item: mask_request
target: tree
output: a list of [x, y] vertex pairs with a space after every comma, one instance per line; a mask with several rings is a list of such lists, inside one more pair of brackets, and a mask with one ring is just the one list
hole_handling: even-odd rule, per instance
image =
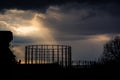
[[110, 63], [108, 62], [113, 62], [111, 63], [116, 62], [120, 62], [120, 36], [115, 36], [114, 38], [109, 41], [104, 45], [104, 49], [102, 57], [102, 61], [105, 62]]

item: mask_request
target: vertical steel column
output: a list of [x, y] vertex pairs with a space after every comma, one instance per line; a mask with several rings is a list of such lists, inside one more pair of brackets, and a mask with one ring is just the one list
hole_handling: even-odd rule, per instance
[[62, 64], [63, 67], [63, 51], [64, 53], [63, 49], [64, 50], [62, 45], [61, 55], [62, 61], [61, 65]]
[[54, 46], [52, 44], [52, 63], [54, 63]]
[[65, 68], [67, 65], [67, 56], [68, 50], [67, 52], [68, 49], [66, 45], [65, 50], [65, 54], [64, 52], [65, 58]]
[[38, 50], [38, 45], [34, 46], [36, 47], [35, 50], [35, 63], [36, 65], [38, 61], [37, 58], [38, 54], [37, 56]]
[[[40, 64], [40, 49], [38, 48], [38, 59], [39, 59], [39, 64]], [[38, 46], [39, 47], [39, 46]]]
[[47, 45], [47, 49], [46, 53], [47, 63], [49, 63], [49, 45]]
[[59, 65], [59, 45], [57, 45], [57, 62]]
[[27, 47], [25, 47], [25, 64], [27, 64], [27, 54], [28, 56], [27, 51]]
[[31, 64], [33, 64], [33, 44], [31, 47]]
[[41, 45], [41, 54], [40, 52], [41, 58], [41, 63], [43, 63], [43, 45]]
[[71, 66], [72, 64], [72, 60], [71, 57], [72, 59], [71, 55], [72, 55], [71, 51], [72, 53], [71, 48], [70, 46], [68, 49], [68, 66]]
[[44, 48], [43, 57], [44, 63], [42, 64], [45, 64], [45, 46], [44, 44]]
[[30, 64], [30, 57], [31, 51], [30, 53], [31, 50], [29, 45], [28, 48], [28, 57], [27, 55], [28, 59], [27, 63]]

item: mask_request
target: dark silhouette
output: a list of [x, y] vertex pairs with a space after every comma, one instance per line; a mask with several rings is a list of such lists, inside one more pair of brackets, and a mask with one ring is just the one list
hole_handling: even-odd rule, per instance
[[20, 61], [19, 59], [18, 64], [21, 64], [21, 60]]
[[116, 36], [104, 45], [104, 50], [102, 58], [102, 61], [105, 63], [109, 63], [113, 62], [111, 63], [115, 62], [120, 63], [120, 37], [118, 36]]
[[0, 31], [0, 63], [3, 64], [17, 64], [17, 62], [15, 58], [15, 56], [12, 52], [9, 47], [10, 45], [10, 43], [13, 39], [13, 35], [11, 31]]
[[[56, 77], [60, 78], [61, 80], [64, 79], [72, 78], [75, 79], [87, 80], [91, 79], [93, 80], [97, 80], [98, 78], [102, 80], [106, 78], [106, 80], [111, 80], [114, 76], [114, 79], [113, 80], [116, 78], [118, 79], [119, 77], [117, 73], [119, 73], [120, 72], [119, 67], [120, 67], [118, 62], [118, 65], [113, 64], [111, 65], [102, 64], [102, 61], [101, 63], [96, 61], [85, 61], [87, 60], [81, 61], [73, 61], [72, 58], [71, 46], [55, 45], [30, 45], [25, 47], [25, 64], [21, 64], [21, 61], [20, 59], [17, 63], [16, 58], [16, 57], [12, 52], [9, 47], [10, 47], [10, 43], [13, 39], [13, 35], [12, 32], [8, 31], [0, 31], [0, 63], [3, 64], [20, 64], [18, 67], [18, 65], [10, 66], [6, 68], [5, 67], [2, 73], [1, 71], [2, 75], [2, 79], [3, 78], [6, 80], [9, 77], [3, 77], [3, 76], [10, 76], [9, 80], [41, 80], [42, 78], [45, 79], [54, 79], [56, 80]], [[104, 48], [103, 59], [106, 60], [106, 63], [111, 62], [113, 63], [113, 61], [120, 62], [120, 37], [117, 36], [112, 40], [105, 44]], [[46, 76], [51, 76], [49, 77]], [[3, 69], [2, 67], [1, 69]]]
[[70, 66], [71, 66], [71, 46], [63, 45], [29, 45], [25, 47], [25, 64], [56, 64], [67, 67]]

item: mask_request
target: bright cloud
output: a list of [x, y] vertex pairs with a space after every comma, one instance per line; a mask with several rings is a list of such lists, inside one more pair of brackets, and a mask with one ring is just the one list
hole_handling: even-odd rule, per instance
[[11, 30], [14, 34], [16, 36], [22, 36], [29, 37], [33, 37], [37, 39], [47, 41], [47, 40], [50, 41], [54, 41], [54, 38], [52, 34], [52, 31], [47, 27], [43, 24], [42, 19], [46, 18], [45, 17], [43, 14], [31, 11], [19, 10], [14, 9], [12, 10], [5, 10], [7, 11], [3, 14], [0, 14], [0, 16], [3, 16], [1, 17], [0, 18], [0, 24], [1, 28], [0, 29], [3, 30]]

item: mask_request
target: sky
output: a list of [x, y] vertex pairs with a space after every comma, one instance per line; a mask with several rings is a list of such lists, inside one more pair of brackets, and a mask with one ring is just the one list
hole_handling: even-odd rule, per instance
[[31, 44], [59, 44], [70, 45], [72, 48], [72, 56], [73, 60], [95, 60], [102, 55], [103, 51], [103, 45], [108, 41], [114, 36], [120, 34], [120, 4], [119, 0], [1, 0], [0, 3], [0, 30], [9, 30], [13, 32], [14, 39], [11, 43], [12, 46], [13, 44], [12, 50], [18, 59], [21, 59], [24, 63], [24, 49], [26, 45]]

